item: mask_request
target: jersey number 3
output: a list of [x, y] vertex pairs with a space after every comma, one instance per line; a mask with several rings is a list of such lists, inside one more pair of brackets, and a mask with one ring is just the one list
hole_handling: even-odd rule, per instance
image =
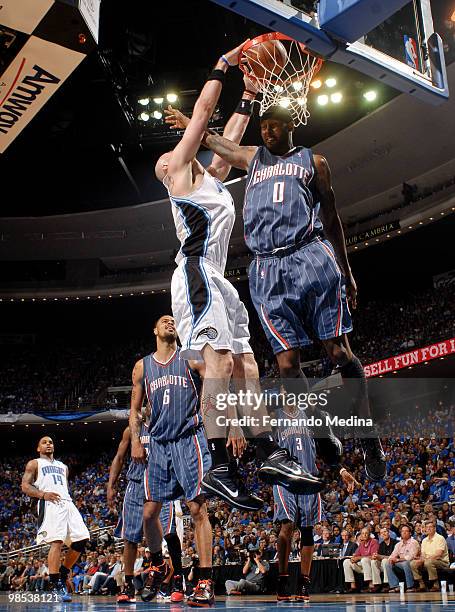
[[276, 203], [282, 203], [284, 200], [284, 191], [285, 183], [282, 181], [278, 181], [274, 183], [273, 190], [273, 202]]

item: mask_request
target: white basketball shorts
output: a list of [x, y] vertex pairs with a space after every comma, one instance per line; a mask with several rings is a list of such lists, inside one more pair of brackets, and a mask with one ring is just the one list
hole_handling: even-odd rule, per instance
[[40, 499], [38, 503], [38, 531], [36, 540], [38, 545], [49, 543], [56, 541], [62, 541], [68, 546], [73, 542], [90, 539], [90, 534], [77, 508], [71, 500], [62, 500], [56, 503]]
[[253, 353], [249, 341], [248, 314], [244, 305], [241, 301], [237, 291], [216, 266], [208, 260], [200, 257], [188, 257], [180, 261], [173, 275], [171, 284], [172, 310], [182, 347], [181, 354], [184, 359], [202, 360], [201, 351], [207, 343], [215, 350], [228, 350], [235, 354]]

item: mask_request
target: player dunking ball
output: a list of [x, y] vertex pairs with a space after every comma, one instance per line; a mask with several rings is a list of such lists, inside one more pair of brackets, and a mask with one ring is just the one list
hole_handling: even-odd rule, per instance
[[[311, 344], [313, 336], [320, 340], [333, 364], [338, 367], [354, 404], [356, 416], [370, 417], [369, 402], [365, 374], [361, 363], [351, 350], [347, 335], [353, 328], [347, 301], [355, 308], [357, 289], [348, 260], [343, 230], [336, 206], [329, 167], [325, 158], [304, 147], [293, 145], [292, 137], [294, 126], [290, 112], [281, 106], [272, 106], [261, 116], [261, 134], [264, 146], [240, 146], [223, 137], [206, 132], [203, 143], [230, 164], [247, 172], [244, 208], [244, 234], [247, 245], [256, 257], [250, 266], [249, 279], [251, 296], [265, 332], [277, 359], [283, 386], [290, 393], [302, 393], [304, 375], [300, 366], [300, 348]], [[386, 474], [385, 456], [379, 439], [373, 430], [361, 441], [367, 476], [373, 480], [381, 480]], [[339, 461], [339, 446], [329, 429], [319, 444], [318, 452], [332, 463]]]
[[[212, 459], [212, 469], [204, 477], [203, 486], [206, 493], [220, 496], [232, 506], [247, 509], [259, 509], [263, 501], [248, 493], [236, 477], [236, 465], [229, 462], [226, 450], [226, 428], [218, 421], [217, 398], [228, 395], [231, 377], [250, 386], [256, 397], [260, 396], [258, 369], [249, 341], [248, 320], [247, 312], [234, 287], [224, 277], [229, 241], [235, 219], [235, 210], [232, 197], [221, 181], [225, 179], [230, 169], [217, 155], [207, 170], [195, 158], [209, 120], [216, 106], [228, 67], [238, 62], [240, 46], [221, 57], [203, 88], [183, 137], [173, 151], [160, 157], [155, 169], [156, 175], [168, 188], [177, 234], [182, 246], [176, 259], [178, 266], [172, 278], [172, 306], [182, 344], [182, 355], [187, 358], [203, 360], [205, 364], [204, 387], [202, 397], [202, 412]], [[302, 491], [319, 490], [322, 485], [318, 478], [305, 472], [274, 440], [266, 420], [265, 408], [263, 404], [257, 406], [238, 406], [239, 416], [256, 417], [258, 424], [251, 432], [255, 438], [258, 455], [262, 462], [257, 474], [264, 480], [298, 488]], [[234, 125], [239, 125], [235, 132], [239, 141], [248, 122], [249, 113], [242, 112], [252, 104], [244, 99], [226, 126], [224, 134], [229, 135]]]
[[[145, 498], [144, 487], [144, 473], [147, 466], [143, 463], [130, 461], [126, 475], [127, 485], [124, 497], [122, 511], [115, 533], [116, 537], [122, 537], [124, 541], [123, 559], [125, 580], [125, 587], [117, 597], [117, 603], [136, 603], [134, 580], [134, 566], [138, 545], [143, 541], [143, 510]], [[174, 501], [164, 503], [159, 516], [164, 536], [172, 563], [173, 569], [172, 583], [170, 593], [162, 593], [166, 596], [170, 595], [171, 602], [180, 602], [184, 600], [182, 569], [181, 543], [176, 531], [176, 521]], [[131, 442], [130, 430], [128, 426], [123, 433], [122, 438], [110, 468], [107, 490], [107, 500], [110, 508], [115, 510], [115, 487]], [[149, 438], [148, 425], [144, 420], [140, 434], [140, 440], [148, 457], [149, 447]]]
[[193, 593], [188, 600], [188, 605], [204, 607], [214, 603], [214, 588], [212, 580], [212, 532], [201, 487], [204, 474], [210, 467], [210, 457], [199, 411], [199, 396], [203, 363], [189, 363], [181, 357], [181, 352], [177, 345], [177, 335], [173, 317], [165, 315], [158, 319], [154, 329], [157, 346], [156, 351], [137, 362], [134, 368], [130, 418], [132, 457], [134, 461], [145, 462], [145, 452], [140, 440], [141, 430], [141, 409], [145, 396], [150, 404], [149, 443], [149, 458], [144, 477], [145, 493], [144, 516], [144, 528], [146, 540], [151, 553], [151, 566], [149, 579], [146, 584], [149, 600], [155, 596], [168, 575], [169, 569], [163, 558], [161, 544], [163, 535], [159, 517], [163, 503], [184, 497], [188, 506], [194, 523], [196, 546], [200, 561], [200, 579]]
[[[39, 440], [37, 450], [39, 457], [28, 462], [22, 480], [22, 491], [30, 497], [38, 498], [38, 522], [37, 545], [50, 544], [48, 559], [49, 578], [52, 592], [56, 600], [62, 602], [70, 602], [71, 598], [66, 589], [65, 584], [71, 569], [83, 551], [90, 537], [88, 530], [68, 491], [68, 467], [60, 461], [54, 459], [54, 444], [52, 438], [45, 436]], [[62, 546], [64, 543], [69, 547], [62, 565], [60, 562]]]

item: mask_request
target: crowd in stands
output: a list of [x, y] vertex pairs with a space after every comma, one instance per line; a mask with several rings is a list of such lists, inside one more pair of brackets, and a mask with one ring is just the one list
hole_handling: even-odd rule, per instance
[[[455, 562], [455, 450], [452, 438], [430, 436], [423, 438], [398, 435], [383, 440], [388, 460], [388, 473], [383, 482], [374, 483], [365, 478], [362, 454], [354, 440], [346, 440], [343, 464], [363, 486], [349, 494], [336, 471], [319, 466], [328, 485], [323, 493], [323, 519], [314, 528], [317, 556], [322, 554], [321, 544], [340, 544], [349, 541], [355, 544], [356, 552], [359, 544], [374, 539], [379, 546], [382, 540], [381, 529], [387, 529], [394, 544], [400, 541], [403, 525], [409, 526], [409, 535], [420, 545], [427, 531], [426, 521], [435, 522], [436, 532], [446, 539], [451, 562]], [[259, 552], [268, 564], [277, 560], [277, 527], [273, 522], [273, 497], [271, 488], [258, 481], [255, 468], [254, 450], [249, 447], [241, 463], [241, 475], [248, 488], [258, 493], [264, 501], [263, 509], [256, 512], [234, 511], [221, 501], [209, 500], [209, 515], [213, 530], [213, 566], [245, 563], [249, 554]], [[16, 458], [1, 461], [0, 469], [0, 554], [33, 544], [35, 535], [34, 503], [20, 493], [20, 478], [26, 462]], [[70, 467], [70, 488], [73, 498], [89, 528], [113, 526], [116, 522], [118, 513], [109, 511], [106, 501], [107, 467], [110, 463], [112, 453], [102, 453], [96, 460], [75, 456], [63, 457]], [[99, 593], [114, 593], [121, 582], [121, 559], [110, 529], [101, 536], [93, 539], [86, 557], [81, 559], [74, 571], [73, 588], [78, 592]], [[0, 586], [18, 589], [44, 589], [47, 583], [46, 562], [41, 551], [20, 557], [9, 563], [5, 560], [0, 572]], [[198, 561], [194, 545], [194, 533], [191, 527], [185, 529], [183, 545], [183, 565], [194, 573]], [[435, 432], [454, 416], [454, 407], [439, 406], [426, 416]], [[140, 547], [136, 588], [140, 588], [140, 577], [147, 565], [147, 553]], [[295, 530], [291, 548], [291, 560], [299, 560], [300, 532]], [[345, 574], [348, 584], [353, 575], [348, 570]], [[119, 509], [123, 488], [119, 485]], [[360, 573], [365, 569], [359, 560]], [[404, 428], [397, 425], [397, 432]]]
[[[18, 413], [78, 409], [126, 407], [107, 395], [107, 387], [127, 386], [131, 385], [131, 371], [135, 361], [152, 350], [150, 339], [133, 339], [121, 345], [116, 343], [108, 346], [86, 345], [78, 347], [33, 345], [29, 347], [4, 351], [0, 360], [0, 377], [3, 382], [0, 391], [0, 413]], [[376, 300], [362, 302], [362, 307], [354, 313], [355, 331], [350, 339], [356, 355], [366, 364], [450, 337], [455, 336], [455, 319], [453, 315], [453, 293], [449, 287], [424, 292], [404, 299], [394, 298], [393, 302]], [[258, 321], [252, 317], [251, 328], [252, 344], [262, 377], [272, 378], [278, 374], [276, 361]], [[318, 376], [330, 374], [330, 364], [322, 358], [321, 346], [316, 344], [302, 352], [302, 360], [316, 362], [305, 369], [308, 376]]]

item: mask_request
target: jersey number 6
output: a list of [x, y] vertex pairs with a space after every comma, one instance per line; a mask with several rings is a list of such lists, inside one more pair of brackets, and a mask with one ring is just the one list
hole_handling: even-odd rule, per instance
[[274, 183], [273, 190], [273, 202], [276, 203], [282, 203], [284, 200], [284, 189], [285, 183], [282, 181], [278, 181]]
[[164, 406], [169, 404], [170, 402], [170, 391], [168, 387], [164, 392], [163, 396], [163, 400], [162, 405]]

